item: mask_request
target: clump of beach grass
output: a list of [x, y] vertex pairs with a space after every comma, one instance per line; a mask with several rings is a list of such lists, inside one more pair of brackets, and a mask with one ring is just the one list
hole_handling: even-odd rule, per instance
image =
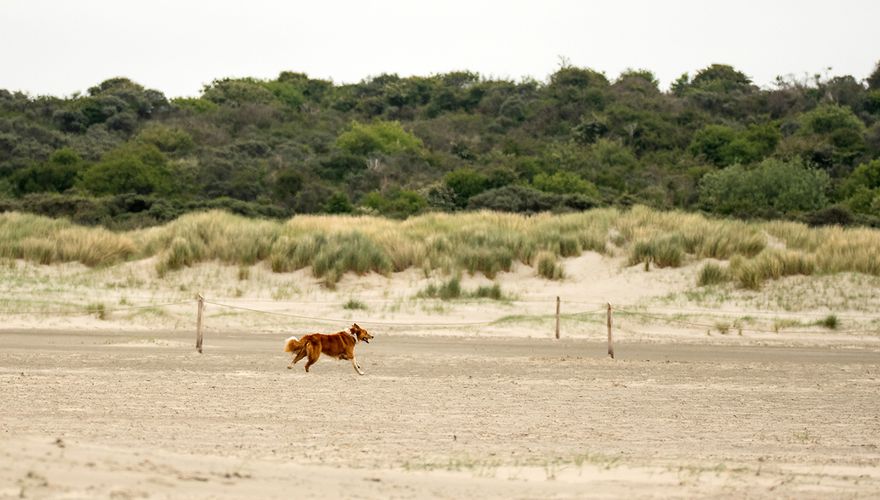
[[765, 281], [793, 275], [812, 275], [816, 270], [816, 260], [814, 256], [797, 251], [768, 249], [751, 259], [737, 257], [731, 260], [730, 268], [733, 278], [740, 287], [753, 290], [759, 290]]
[[471, 291], [466, 290], [462, 287], [460, 276], [454, 276], [440, 283], [431, 283], [416, 295], [417, 298], [429, 298], [445, 300], [464, 299], [478, 299], [505, 300], [508, 298], [503, 292], [500, 285], [496, 283], [480, 286]]
[[715, 263], [710, 262], [705, 264], [701, 269], [698, 276], [697, 285], [701, 287], [720, 284], [730, 280], [729, 274], [726, 269]]
[[505, 298], [503, 293], [499, 284], [496, 283], [490, 286], [479, 286], [471, 295], [472, 297], [477, 298], [485, 298], [495, 300], [504, 300]]
[[549, 251], [542, 251], [535, 256], [535, 264], [534, 266], [538, 275], [550, 280], [560, 280], [564, 278], [564, 270], [556, 254]]
[[460, 277], [455, 276], [438, 285], [433, 283], [429, 284], [426, 288], [417, 294], [417, 298], [438, 298], [444, 300], [459, 299], [462, 295], [462, 291]]

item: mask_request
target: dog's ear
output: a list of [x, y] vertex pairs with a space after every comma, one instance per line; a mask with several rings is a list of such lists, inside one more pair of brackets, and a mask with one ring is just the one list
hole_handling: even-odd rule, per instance
[[352, 326], [352, 330], [359, 330], [362, 328], [360, 327], [355, 322]]

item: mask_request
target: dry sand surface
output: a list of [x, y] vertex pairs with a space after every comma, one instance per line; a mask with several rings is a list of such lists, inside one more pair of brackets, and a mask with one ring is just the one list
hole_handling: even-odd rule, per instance
[[[307, 270], [274, 274], [264, 264], [240, 268], [208, 263], [158, 277], [151, 259], [93, 270], [77, 264], [37, 266], [19, 261], [0, 265], [0, 498], [581, 498], [585, 497], [878, 498], [880, 490], [880, 278], [861, 275], [794, 277], [769, 283], [760, 291], [694, 287], [699, 261], [674, 270], [626, 267], [623, 260], [590, 253], [565, 261], [565, 280], [546, 281], [522, 264], [492, 280], [480, 275], [462, 277], [462, 289], [499, 284], [504, 300], [421, 299], [418, 292], [449, 278], [413, 270], [388, 276], [345, 276], [334, 290], [322, 286]], [[373, 344], [357, 346], [358, 360], [368, 374], [359, 378], [348, 363], [322, 358], [308, 375], [301, 364], [289, 371], [281, 343], [287, 335], [339, 330], [356, 320], [377, 336]], [[197, 290], [207, 295], [204, 354], [193, 350]], [[605, 302], [614, 303], [615, 360], [605, 356]], [[553, 340], [555, 296], [562, 297], [561, 340]], [[836, 329], [816, 323], [834, 313]]]
[[201, 356], [193, 351], [189, 334], [153, 332], [150, 337], [122, 332], [3, 331], [0, 338], [0, 498], [299, 498], [318, 497], [385, 498], [447, 497], [451, 498], [726, 497], [867, 498], [880, 496], [880, 367], [878, 350], [866, 347], [851, 349], [619, 343], [615, 361], [604, 357], [604, 344], [583, 340], [389, 336], [378, 333], [374, 343], [356, 348], [367, 375], [359, 378], [348, 363], [322, 358], [308, 375], [299, 366], [287, 371], [279, 335], [213, 334]]

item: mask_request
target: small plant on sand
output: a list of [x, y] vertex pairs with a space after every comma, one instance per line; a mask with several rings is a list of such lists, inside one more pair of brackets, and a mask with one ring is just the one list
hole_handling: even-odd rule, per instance
[[460, 281], [460, 277], [454, 276], [447, 281], [438, 285], [434, 284], [430, 284], [416, 296], [423, 298], [439, 298], [443, 300], [447, 300], [460, 298], [462, 295], [462, 291]]
[[801, 322], [797, 320], [789, 319], [775, 319], [772, 326], [775, 333], [779, 333], [779, 331], [783, 329], [792, 327], [801, 326]]
[[715, 323], [715, 328], [719, 333], [723, 335], [727, 335], [729, 332], [731, 327], [730, 323], [729, 323], [721, 321]]
[[442, 300], [463, 299], [474, 298], [478, 299], [507, 300], [508, 298], [503, 292], [499, 284], [480, 286], [472, 291], [464, 290], [461, 286], [460, 277], [456, 276], [440, 284], [431, 283], [423, 290], [416, 295], [417, 298], [438, 298]]
[[839, 325], [839, 321], [836, 315], [832, 314], [822, 319], [817, 321], [816, 325], [824, 327], [832, 330], [836, 330]]
[[416, 295], [417, 298], [438, 298], [443, 300], [458, 299], [480, 299], [503, 300], [510, 299], [503, 292], [499, 284], [486, 285], [480, 286], [471, 291], [466, 290], [461, 287], [460, 278], [456, 276], [441, 284], [432, 283]]
[[246, 266], [240, 266], [238, 270], [238, 279], [241, 281], [245, 281], [249, 279], [250, 273], [250, 268]]
[[476, 298], [486, 298], [496, 300], [500, 300], [505, 299], [499, 284], [496, 283], [491, 286], [481, 286], [476, 289], [471, 295]]
[[106, 308], [104, 303], [92, 303], [87, 306], [87, 310], [89, 314], [95, 315], [98, 319], [105, 320], [107, 317], [107, 313]]
[[460, 298], [462, 294], [462, 291], [460, 283], [460, 278], [456, 276], [441, 285], [438, 290], [438, 297], [444, 300]]
[[366, 310], [367, 308], [366, 304], [354, 298], [350, 298], [344, 305], [343, 303], [343, 308], [349, 310]]

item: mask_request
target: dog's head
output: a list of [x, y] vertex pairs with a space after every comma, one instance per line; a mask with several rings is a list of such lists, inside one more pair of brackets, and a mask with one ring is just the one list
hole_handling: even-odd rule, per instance
[[361, 327], [355, 323], [350, 329], [350, 331], [355, 337], [358, 341], [362, 341], [368, 343], [373, 337], [369, 332]]

